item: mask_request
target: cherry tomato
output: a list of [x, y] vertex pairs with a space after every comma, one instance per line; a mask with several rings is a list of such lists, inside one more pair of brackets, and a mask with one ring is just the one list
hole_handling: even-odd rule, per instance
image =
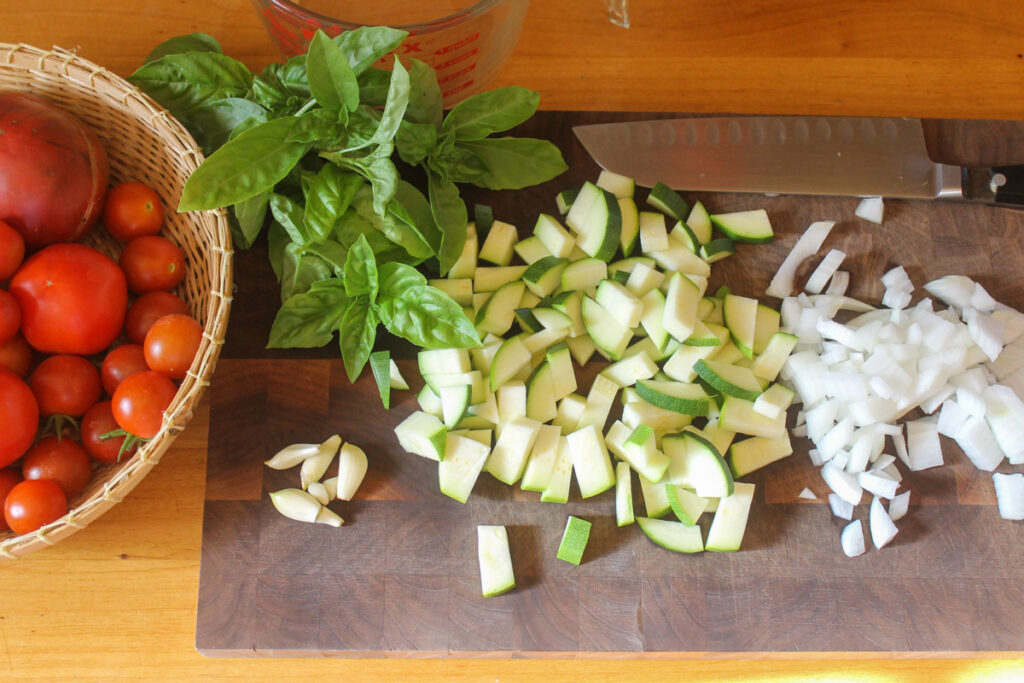
[[123, 436], [115, 436], [105, 439], [101, 437], [121, 429], [113, 416], [110, 401], [103, 401], [94, 405], [86, 412], [81, 421], [80, 428], [82, 443], [89, 455], [98, 462], [105, 463], [118, 463], [121, 459], [128, 458], [135, 450], [135, 444], [131, 445], [121, 454], [122, 445], [127, 437]]
[[0, 344], [9, 341], [18, 331], [21, 324], [21, 312], [17, 302], [13, 295], [4, 290], [0, 289]]
[[131, 343], [143, 345], [146, 334], [154, 322], [163, 316], [176, 313], [188, 315], [190, 311], [185, 301], [173, 293], [161, 291], [154, 291], [143, 294], [130, 305], [125, 320], [125, 333]]
[[159, 195], [151, 188], [141, 182], [129, 181], [110, 188], [106, 196], [103, 215], [103, 222], [110, 234], [124, 243], [143, 235], [158, 235], [163, 223], [164, 211]]
[[107, 394], [112, 396], [118, 384], [126, 377], [137, 372], [150, 370], [146, 363], [143, 347], [137, 344], [123, 344], [112, 349], [103, 360], [100, 371], [103, 387]]
[[145, 359], [149, 368], [178, 381], [185, 377], [200, 346], [203, 331], [201, 326], [192, 316], [173, 314], [161, 318], [155, 322], [147, 334], [144, 345]]
[[20, 333], [16, 333], [13, 338], [5, 343], [0, 343], [0, 369], [5, 369], [24, 379], [28, 377], [33, 365], [33, 351]]
[[25, 245], [24, 240], [20, 233], [4, 221], [0, 220], [0, 282], [6, 281], [15, 273], [23, 261], [25, 253]]
[[86, 359], [79, 356], [64, 355], [46, 357], [34, 370], [29, 379], [29, 384], [38, 402], [41, 416], [62, 415], [80, 417], [88, 408], [99, 400], [102, 389], [100, 374], [94, 365]]
[[8, 494], [13, 487], [23, 479], [19, 471], [13, 468], [2, 468], [0, 471], [0, 532], [10, 530], [2, 513], [5, 500]]
[[39, 408], [33, 392], [21, 378], [6, 370], [0, 370], [0, 416], [2, 416], [2, 428], [0, 428], [0, 467], [5, 467], [16, 460], [27, 451], [34, 441], [39, 419]]
[[22, 462], [22, 474], [26, 480], [45, 479], [56, 483], [61, 489], [68, 501], [72, 500], [85, 489], [92, 476], [92, 461], [82, 445], [70, 438], [53, 436], [47, 436], [36, 442], [25, 455]]
[[7, 524], [13, 532], [20, 535], [32, 532], [49, 523], [57, 520], [67, 512], [67, 499], [59, 486], [54, 482], [43, 479], [25, 480], [15, 485], [8, 494], [4, 504], [4, 514]]
[[166, 238], [158, 235], [144, 235], [128, 242], [122, 251], [119, 263], [125, 274], [129, 289], [137, 294], [153, 291], [169, 291], [178, 285], [184, 278], [184, 254], [178, 246]]
[[163, 413], [173, 400], [177, 390], [176, 386], [168, 377], [151, 370], [131, 375], [123, 380], [114, 392], [111, 409], [117, 424], [128, 433], [144, 439], [153, 438], [159, 431], [162, 425]]
[[27, 259], [12, 279], [9, 288], [19, 302], [22, 315], [22, 332], [30, 345], [38, 351], [56, 354], [90, 355], [105, 350], [121, 333], [127, 306], [127, 289], [124, 275], [116, 263], [99, 251], [78, 243], [59, 243], [43, 249]]

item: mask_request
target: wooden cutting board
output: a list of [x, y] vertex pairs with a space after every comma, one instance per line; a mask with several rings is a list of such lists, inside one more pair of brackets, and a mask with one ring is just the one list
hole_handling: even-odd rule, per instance
[[[334, 346], [308, 351], [268, 351], [263, 347], [279, 298], [263, 244], [237, 255], [235, 296], [228, 336], [210, 392], [211, 420], [195, 647], [206, 655], [453, 656], [628, 656], [687, 653], [850, 651], [921, 653], [1024, 650], [1024, 526], [998, 518], [990, 474], [976, 472], [951, 441], [943, 439], [948, 465], [906, 476], [913, 502], [891, 545], [850, 560], [840, 551], [839, 534], [845, 522], [830, 516], [826, 487], [807, 457], [809, 441], [794, 438], [794, 455], [746, 478], [758, 488], [741, 552], [680, 556], [653, 545], [636, 526], [616, 528], [612, 491], [582, 502], [575, 487], [569, 505], [541, 503], [538, 497], [482, 475], [469, 502], [463, 505], [438, 493], [435, 463], [400, 451], [392, 429], [416, 407], [415, 391], [393, 393], [391, 412], [383, 410], [370, 372], [350, 385]], [[710, 290], [725, 282], [737, 293], [758, 297], [799, 233], [814, 219], [839, 222], [826, 245], [846, 251], [852, 295], [877, 302], [883, 293], [878, 278], [892, 266], [903, 265], [916, 285], [952, 272], [976, 277], [998, 300], [1024, 310], [1024, 213], [960, 203], [888, 201], [882, 227], [854, 218], [857, 199], [694, 194], [713, 212], [765, 207], [778, 235], [770, 246], [741, 246], [734, 256], [715, 265]], [[347, 521], [341, 529], [289, 521], [273, 510], [268, 492], [298, 484], [298, 471], [273, 472], [261, 463], [287, 443], [320, 441], [336, 432], [367, 451], [371, 466], [356, 501], [331, 505]], [[517, 192], [469, 194], [469, 200], [491, 204], [496, 217], [530, 231], [539, 211], [555, 213], [555, 192], [596, 178], [598, 170], [570, 133], [573, 124], [638, 117], [634, 114], [542, 112], [516, 132], [559, 143], [571, 170], [546, 185]], [[988, 122], [929, 122], [929, 137], [941, 161], [996, 164], [1022, 161], [1024, 130], [1016, 124]], [[518, 587], [511, 593], [486, 600], [480, 595], [475, 528], [479, 524], [507, 525]], [[568, 514], [589, 519], [594, 525], [581, 567], [555, 559], [556, 550]], [[392, 345], [414, 390], [421, 386], [409, 346]], [[580, 375], [584, 392], [599, 366], [592, 362]], [[813, 502], [797, 497], [806, 486], [818, 496]], [[867, 504], [854, 513], [866, 522]]]

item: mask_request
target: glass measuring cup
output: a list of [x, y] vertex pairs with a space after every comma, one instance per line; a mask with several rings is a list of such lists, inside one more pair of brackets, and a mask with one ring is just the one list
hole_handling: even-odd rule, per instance
[[366, 25], [385, 25], [406, 30], [410, 35], [397, 50], [398, 55], [421, 60], [434, 68], [443, 94], [445, 106], [449, 107], [481, 89], [495, 77], [511, 53], [519, 36], [530, 0], [430, 0], [371, 0], [367, 2], [351, 0], [252, 0], [278, 51], [286, 58], [305, 52], [316, 30], [321, 28], [330, 36]]

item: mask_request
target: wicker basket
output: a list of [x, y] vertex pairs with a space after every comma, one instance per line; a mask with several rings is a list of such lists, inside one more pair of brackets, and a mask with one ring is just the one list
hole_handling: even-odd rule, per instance
[[[179, 245], [185, 253], [187, 277], [177, 291], [204, 327], [203, 339], [196, 358], [166, 414], [160, 432], [121, 464], [99, 466], [86, 490], [69, 503], [69, 512], [57, 521], [27, 535], [0, 534], [0, 559], [13, 559], [60, 540], [82, 528], [125, 497], [153, 467], [185, 427], [210, 380], [225, 335], [231, 299], [232, 259], [229, 228], [224, 211], [179, 214], [174, 211], [186, 180], [204, 158], [189, 133], [150, 98], [123, 79], [65, 50], [43, 51], [33, 47], [0, 43], [0, 90], [26, 91], [47, 99], [75, 114], [91, 126], [106, 145], [110, 164], [111, 183], [136, 179], [156, 189], [167, 207], [164, 234]], [[92, 232], [86, 242], [116, 258], [121, 246], [101, 229]]]

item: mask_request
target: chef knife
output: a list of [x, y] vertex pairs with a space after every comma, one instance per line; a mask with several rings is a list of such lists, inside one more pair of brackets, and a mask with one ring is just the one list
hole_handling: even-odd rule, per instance
[[573, 129], [586, 150], [603, 169], [633, 178], [639, 184], [650, 188], [659, 181], [679, 190], [776, 194], [878, 196], [890, 198], [965, 199], [1024, 209], [1024, 166], [972, 168], [937, 163], [928, 156], [921, 119], [903, 118], [764, 116], [685, 118], [582, 125]]

